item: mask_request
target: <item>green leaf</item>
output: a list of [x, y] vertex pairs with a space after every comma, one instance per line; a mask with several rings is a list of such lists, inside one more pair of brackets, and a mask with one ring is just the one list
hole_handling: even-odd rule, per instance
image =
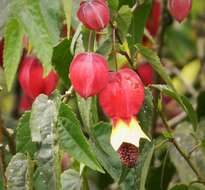
[[39, 0], [34, 0], [36, 1], [30, 0], [20, 0], [14, 3], [18, 4], [13, 8], [16, 9], [15, 14], [23, 25], [25, 30], [34, 49], [34, 52], [41, 61], [44, 67], [44, 72], [47, 73], [50, 71], [51, 67], [51, 61], [53, 50], [51, 37], [43, 16], [41, 10]]
[[149, 169], [151, 162], [152, 157], [154, 152], [154, 144], [147, 141], [146, 141], [140, 153], [140, 155], [139, 160], [135, 169], [131, 170], [127, 177], [122, 185], [123, 190], [134, 190], [132, 189], [141, 190], [145, 190], [145, 185]]
[[[184, 153], [188, 155], [190, 151], [193, 151], [193, 148], [197, 146], [200, 141], [200, 135], [204, 135], [204, 124], [202, 124], [203, 128], [199, 127], [197, 130], [197, 134], [196, 131], [195, 133], [190, 123], [186, 122], [184, 122], [176, 126], [174, 133], [174, 137], [179, 145], [179, 146], [184, 148], [183, 149]], [[198, 179], [196, 175], [181, 155], [176, 149], [174, 146], [170, 146], [170, 156], [171, 160], [175, 166], [179, 176], [180, 180], [180, 182], [185, 184], [188, 185], [192, 182]], [[204, 174], [205, 168], [205, 153], [203, 147], [198, 147], [198, 148], [194, 150], [191, 155], [190, 153], [190, 159], [195, 166], [202, 177], [205, 177], [205, 172]]]
[[119, 0], [107, 0], [108, 2], [109, 8], [111, 8], [113, 10], [117, 10], [119, 5]]
[[7, 184], [8, 189], [11, 190], [30, 190], [34, 189], [32, 187], [31, 177], [32, 173], [29, 172], [30, 169], [28, 168], [33, 167], [30, 161], [25, 155], [21, 153], [17, 153], [11, 160], [6, 170]]
[[140, 155], [139, 161], [136, 168], [136, 175], [137, 183], [136, 181], [137, 186], [137, 189], [141, 190], [145, 190], [145, 185], [149, 169], [151, 162], [152, 157], [154, 152], [154, 144], [150, 143], [151, 142], [146, 142], [144, 146]]
[[90, 128], [91, 127], [98, 122], [97, 101], [97, 97], [90, 97], [86, 99], [85, 99], [81, 97], [77, 94], [76, 95], [78, 104], [78, 108], [84, 125], [85, 126]]
[[68, 0], [70, 1], [66, 0], [62, 0], [62, 2], [63, 6], [66, 19], [67, 32], [67, 36], [69, 40], [70, 35], [71, 23], [72, 14], [73, 0]]
[[60, 32], [61, 12], [61, 8], [60, 1], [52, 0], [40, 0], [40, 6], [42, 14], [49, 32], [50, 37], [51, 35], [52, 42], [53, 44], [57, 44], [60, 38]]
[[46, 190], [50, 189], [57, 190], [60, 188], [60, 163], [58, 141], [58, 136], [56, 127], [57, 117], [57, 111], [55, 101], [49, 100], [47, 96], [42, 94], [37, 97], [33, 104], [31, 113], [30, 124], [32, 136], [32, 140], [35, 142], [39, 142], [39, 149], [36, 155], [37, 165], [38, 166], [35, 173], [34, 179], [35, 189], [42, 189]]
[[97, 53], [98, 53], [105, 56], [106, 57], [109, 55], [112, 50], [112, 43], [111, 36], [107, 38], [98, 48], [96, 52]]
[[93, 130], [94, 134], [97, 139], [97, 142], [100, 144], [93, 144], [94, 150], [95, 148], [96, 155], [99, 161], [105, 169], [115, 181], [118, 181], [120, 177], [121, 173], [122, 165], [119, 156], [116, 151], [115, 152], [110, 143], [111, 128], [110, 124], [106, 123], [100, 123], [94, 127]]
[[103, 169], [102, 169], [97, 160], [88, 142], [82, 132], [80, 127], [80, 123], [79, 122], [74, 114], [66, 104], [62, 103], [60, 107], [58, 119], [58, 121], [59, 139], [61, 148], [68, 152], [71, 155], [78, 161], [83, 163], [91, 168], [100, 172], [104, 173]]
[[197, 98], [197, 114], [199, 119], [205, 118], [205, 108], [204, 110], [205, 104], [205, 91], [204, 91], [200, 92], [200, 93]]
[[188, 187], [186, 185], [180, 184], [182, 185], [176, 185], [169, 190], [188, 190]]
[[49, 130], [51, 133], [51, 127], [55, 121], [57, 116], [57, 111], [54, 102], [50, 100], [47, 99], [49, 98], [45, 95], [42, 94], [37, 97], [32, 106], [32, 108], [30, 120], [30, 124], [32, 140], [34, 142], [42, 142], [44, 139], [45, 138], [43, 133], [48, 132], [43, 130]]
[[129, 28], [131, 23], [132, 15], [131, 8], [128, 7], [130, 6], [125, 6], [127, 5], [123, 6], [119, 9], [116, 20], [117, 24], [118, 31], [119, 31], [120, 38], [123, 42], [126, 38], [126, 36], [128, 33]]
[[32, 141], [31, 137], [31, 133], [29, 125], [30, 117], [30, 112], [25, 112], [20, 119], [19, 122], [16, 133], [16, 146], [17, 152], [25, 153], [29, 153], [30, 156], [33, 156], [36, 150], [36, 146]]
[[65, 39], [63, 41], [59, 43], [56, 47], [54, 47], [53, 57], [52, 58], [52, 62], [56, 71], [57, 71], [60, 77], [64, 83], [66, 87], [68, 87], [70, 86], [70, 82], [68, 74], [69, 68], [69, 66], [71, 62], [73, 57], [70, 51], [71, 40]]
[[65, 171], [61, 174], [61, 178], [62, 190], [81, 190], [82, 182], [82, 180], [78, 172], [72, 169], [69, 169]]
[[187, 114], [192, 124], [194, 129], [196, 130], [198, 125], [198, 122], [197, 115], [192, 106], [190, 102], [185, 96], [177, 94], [176, 92], [167, 86], [165, 85], [153, 85], [151, 86], [159, 90], [164, 94], [171, 97], [177, 101], [181, 106]]
[[147, 88], [145, 88], [145, 97], [143, 106], [140, 111], [138, 115], [139, 122], [140, 126], [142, 126], [143, 129], [146, 133], [151, 134], [152, 121], [153, 113], [153, 99], [152, 92]]
[[148, 17], [152, 6], [152, 0], [147, 0], [147, 1], [138, 7], [133, 13], [132, 22], [130, 28], [130, 37], [128, 38], [128, 42], [132, 57], [133, 58], [135, 58], [135, 53], [136, 49], [134, 48], [135, 44], [140, 43], [142, 39], [144, 32], [144, 30], [146, 23]]
[[160, 59], [154, 51], [139, 44], [137, 44], [136, 47], [138, 51], [149, 63], [150, 64], [151, 64], [154, 69], [162, 78], [170, 87], [174, 89], [171, 79], [168, 74], [166, 70], [162, 65], [160, 61]]
[[4, 38], [5, 36], [4, 47], [4, 56], [3, 54], [4, 62], [5, 74], [7, 87], [9, 91], [11, 90], [13, 82], [14, 82], [16, 74], [21, 57], [23, 45], [22, 47], [22, 41], [24, 32], [21, 25], [18, 21], [18, 20], [14, 18], [10, 18], [5, 27], [5, 31]]

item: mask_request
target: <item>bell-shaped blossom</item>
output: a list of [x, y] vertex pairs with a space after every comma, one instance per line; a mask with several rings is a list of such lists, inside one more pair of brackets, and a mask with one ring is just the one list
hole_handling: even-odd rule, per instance
[[76, 92], [81, 96], [85, 98], [96, 95], [97, 94], [107, 85], [108, 81], [108, 64], [106, 60], [103, 56], [100, 55], [95, 53], [88, 52], [86, 53], [81, 53], [75, 56], [70, 66], [70, 78], [73, 86]]
[[84, 1], [81, 3], [79, 8], [77, 12], [77, 16], [80, 21], [89, 29], [97, 31], [99, 31], [103, 29], [109, 24], [110, 16], [109, 9], [106, 3], [106, 1], [102, 0], [87, 0], [89, 1]]

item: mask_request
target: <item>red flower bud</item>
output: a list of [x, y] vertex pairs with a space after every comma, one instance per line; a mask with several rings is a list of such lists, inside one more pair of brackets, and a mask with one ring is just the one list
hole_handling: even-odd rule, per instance
[[87, 97], [96, 95], [98, 93], [107, 85], [108, 81], [108, 64], [104, 57], [98, 54], [92, 53], [80, 53], [74, 58], [70, 66], [70, 78], [73, 86], [76, 92], [81, 96], [87, 98]]
[[88, 28], [92, 30], [99, 31], [107, 26], [109, 22], [110, 18], [109, 9], [105, 1], [101, 0], [89, 0], [81, 3], [80, 7], [77, 13], [78, 19]]
[[151, 65], [147, 63], [145, 63], [141, 64], [137, 69], [137, 72], [142, 80], [143, 82], [146, 86], [151, 84], [153, 83], [154, 75], [154, 71]]
[[137, 74], [137, 73], [128, 68], [124, 68], [116, 72], [111, 73], [108, 85], [103, 89], [99, 95], [99, 98], [100, 104], [104, 112], [110, 117], [115, 120], [116, 119], [120, 118], [125, 119], [129, 119], [134, 115], [136, 115], [139, 111], [143, 103], [144, 99], [144, 86], [141, 80]]
[[179, 22], [181, 22], [188, 15], [191, 9], [192, 5], [192, 0], [169, 0], [168, 4], [169, 6], [170, 14]]
[[40, 94], [42, 93], [48, 95], [50, 95], [57, 85], [58, 78], [57, 74], [53, 71], [50, 72], [47, 77], [44, 78], [43, 75], [43, 68], [38, 59], [34, 57], [28, 57], [28, 56], [24, 58], [20, 66], [19, 73], [19, 81], [22, 88], [25, 94], [31, 98], [34, 99]]
[[146, 26], [148, 30], [152, 36], [156, 36], [159, 26], [161, 14], [161, 2], [159, 0], [155, 0], [153, 3], [152, 9], [149, 17], [147, 21]]
[[4, 41], [2, 38], [0, 41], [0, 66], [3, 66], [3, 51], [4, 45]]

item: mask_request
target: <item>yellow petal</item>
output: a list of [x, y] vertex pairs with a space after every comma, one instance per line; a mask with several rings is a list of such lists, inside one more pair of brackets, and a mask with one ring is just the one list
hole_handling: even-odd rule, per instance
[[111, 144], [115, 150], [118, 150], [122, 143], [124, 142], [132, 144], [136, 146], [137, 147], [139, 147], [139, 142], [141, 138], [142, 138], [146, 139], [150, 141], [149, 137], [143, 132], [136, 119], [133, 117], [129, 123], [127, 123], [124, 121], [120, 119], [121, 120], [118, 120], [114, 127], [113, 127], [111, 135]]

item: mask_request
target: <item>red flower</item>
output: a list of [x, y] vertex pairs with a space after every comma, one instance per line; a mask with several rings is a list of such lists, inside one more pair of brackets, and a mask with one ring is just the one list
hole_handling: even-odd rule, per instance
[[70, 66], [70, 78], [73, 86], [76, 92], [81, 96], [87, 98], [87, 97], [96, 95], [98, 93], [107, 85], [108, 81], [108, 64], [104, 57], [98, 54], [92, 53], [80, 53], [74, 58]]
[[151, 12], [146, 24], [146, 26], [148, 30], [152, 36], [156, 36], [159, 26], [160, 22], [161, 12], [161, 2], [158, 0], [154, 0]]
[[168, 5], [169, 5], [169, 9], [172, 16], [179, 22], [180, 22], [184, 20], [184, 18], [186, 18], [190, 11], [192, 6], [192, 0], [169, 0]]
[[53, 71], [50, 72], [47, 77], [43, 77], [43, 68], [39, 61], [36, 57], [28, 56], [26, 56], [23, 60], [20, 66], [19, 71], [19, 80], [21, 87], [26, 95], [33, 99], [35, 99], [38, 95], [42, 93], [48, 95], [50, 95], [55, 88], [56, 88], [58, 80], [58, 78], [57, 74]]
[[108, 85], [103, 89], [99, 95], [99, 98], [100, 104], [102, 108], [107, 115], [113, 119], [128, 119], [128, 120], [139, 112], [144, 100], [144, 86], [141, 80], [137, 74], [135, 72], [128, 68], [123, 68], [125, 69], [122, 69], [117, 72], [110, 73], [110, 77]]
[[137, 72], [142, 80], [143, 82], [146, 86], [151, 84], [153, 83], [154, 75], [154, 71], [151, 65], [147, 63], [145, 63], [141, 64], [137, 69]]
[[81, 3], [80, 7], [77, 13], [78, 19], [88, 28], [92, 30], [99, 31], [107, 26], [109, 22], [110, 18], [109, 9], [105, 1], [103, 0], [88, 0], [90, 1], [85, 1]]

